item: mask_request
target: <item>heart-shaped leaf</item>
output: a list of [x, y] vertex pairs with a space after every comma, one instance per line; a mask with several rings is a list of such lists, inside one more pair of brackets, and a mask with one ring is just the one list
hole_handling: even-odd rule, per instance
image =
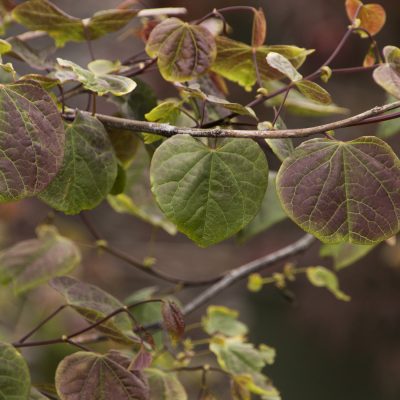
[[176, 136], [167, 140], [156, 149], [151, 164], [151, 178], [152, 190], [160, 207], [168, 218], [177, 225], [178, 229], [199, 245], [205, 247], [219, 242], [233, 235], [250, 222], [257, 213], [261, 205], [268, 182], [268, 167], [264, 154], [258, 145], [254, 141], [243, 139], [221, 140], [214, 149], [205, 145], [200, 141], [188, 136]]
[[145, 370], [145, 372], [148, 379], [150, 390], [150, 395], [149, 400], [187, 400], [188, 398], [187, 394], [182, 384], [177, 377], [175, 373], [166, 373], [159, 369], [149, 368]]
[[62, 163], [64, 152], [64, 131], [62, 119], [56, 106], [48, 94], [38, 85], [31, 82], [23, 82], [7, 85], [0, 85], [0, 101], [3, 110], [0, 121], [0, 148], [2, 152], [0, 159], [0, 203], [36, 195], [46, 187], [56, 175]]
[[[81, 282], [71, 277], [64, 276], [56, 278], [51, 281], [51, 286], [55, 289], [65, 298], [66, 302], [78, 312], [90, 323], [95, 323], [114, 311], [123, 307], [122, 303], [108, 293], [95, 286]], [[132, 332], [133, 327], [131, 319], [124, 313], [120, 313], [109, 319], [96, 328], [114, 340], [123, 342], [131, 343], [136, 337]]]
[[[356, 15], [357, 11], [359, 10], [357, 17], [360, 21], [360, 27], [367, 30], [372, 36], [376, 35], [380, 31], [384, 25], [386, 21], [386, 13], [383, 7], [379, 4], [368, 4], [364, 5], [360, 0], [346, 0], [345, 4], [348, 17], [352, 23]], [[367, 37], [364, 32], [363, 37]]]
[[79, 264], [81, 259], [79, 250], [72, 241], [59, 235], [55, 228], [51, 226], [43, 225], [37, 229], [38, 238], [29, 240], [23, 241], [5, 250], [0, 253], [0, 282], [5, 285], [11, 281], [15, 292], [19, 294], [32, 289], [57, 276], [64, 275], [70, 272]]
[[15, 400], [27, 400], [29, 395], [30, 387], [30, 376], [28, 367], [26, 362], [19, 352], [11, 345], [0, 341], [0, 398], [6, 400], [10, 399]]
[[214, 37], [207, 29], [199, 25], [193, 25], [184, 22], [177, 18], [169, 18], [156, 26], [152, 31], [149, 37], [146, 47], [147, 54], [151, 57], [158, 57], [158, 67], [165, 80], [181, 82], [190, 80], [204, 73], [208, 70], [215, 59], [216, 55], [216, 46]]
[[[121, 400], [149, 400], [149, 388], [146, 380], [143, 374], [137, 371], [129, 371], [125, 366], [125, 362], [121, 363], [120, 358], [125, 356], [118, 354], [118, 358], [111, 352], [105, 355], [102, 355], [90, 352], [78, 352], [63, 359], [57, 368], [55, 381], [58, 394], [61, 400], [75, 400], [79, 399], [92, 400], [106, 399]], [[127, 362], [129, 366], [129, 358]]]
[[349, 142], [342, 142], [325, 139], [312, 139], [301, 144], [292, 155], [284, 161], [278, 173], [277, 180], [278, 195], [286, 212], [300, 227], [327, 243], [336, 243], [346, 241], [358, 244], [371, 244], [382, 241], [396, 234], [400, 227], [400, 161], [387, 143], [375, 137], [362, 137]]
[[63, 164], [57, 176], [39, 197], [52, 207], [67, 214], [76, 214], [82, 211], [94, 208], [107, 196], [114, 184], [117, 174], [117, 160], [107, 133], [102, 123], [92, 116], [78, 112], [74, 121], [66, 130], [66, 146]]

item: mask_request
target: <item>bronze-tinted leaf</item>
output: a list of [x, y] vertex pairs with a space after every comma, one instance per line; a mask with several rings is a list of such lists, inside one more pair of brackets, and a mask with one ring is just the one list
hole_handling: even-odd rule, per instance
[[296, 148], [293, 154], [284, 161], [278, 173], [277, 180], [278, 195], [286, 212], [300, 227], [327, 243], [336, 243], [346, 241], [358, 244], [371, 244], [385, 240], [398, 232], [400, 227], [400, 162], [390, 146], [377, 137], [363, 137], [349, 142], [342, 142], [325, 139], [314, 139], [306, 141]]
[[214, 37], [207, 29], [199, 25], [192, 25], [184, 22], [177, 18], [168, 18], [153, 29], [148, 40], [146, 47], [147, 54], [152, 57], [158, 57], [158, 67], [165, 80], [181, 82], [190, 80], [206, 72], [210, 67], [216, 56], [216, 46]]
[[162, 314], [164, 326], [170, 335], [176, 340], [180, 339], [183, 335], [185, 330], [185, 323], [184, 318], [182, 312], [175, 302], [169, 301], [164, 301], [162, 304]]
[[252, 46], [254, 47], [258, 47], [263, 45], [266, 39], [267, 31], [267, 25], [264, 13], [261, 7], [257, 10], [254, 10], [254, 15], [252, 33]]

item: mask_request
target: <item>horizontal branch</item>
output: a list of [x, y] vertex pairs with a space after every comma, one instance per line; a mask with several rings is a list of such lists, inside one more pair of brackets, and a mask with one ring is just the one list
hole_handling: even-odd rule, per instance
[[[95, 115], [105, 126], [140, 133], [142, 132], [156, 134], [165, 137], [171, 137], [177, 135], [189, 135], [193, 137], [212, 137], [247, 138], [251, 139], [264, 138], [283, 138], [306, 137], [346, 127], [355, 126], [369, 118], [377, 116], [389, 111], [400, 107], [400, 100], [386, 105], [377, 106], [364, 112], [345, 119], [317, 126], [306, 128], [278, 130], [244, 130], [226, 129], [221, 127], [209, 128], [201, 128], [179, 127], [163, 123], [148, 122], [116, 117], [100, 114]], [[76, 113], [71, 110], [64, 115], [65, 120], [74, 120]], [[91, 114], [82, 110], [81, 113], [90, 115]], [[375, 123], [374, 118], [368, 122]]]

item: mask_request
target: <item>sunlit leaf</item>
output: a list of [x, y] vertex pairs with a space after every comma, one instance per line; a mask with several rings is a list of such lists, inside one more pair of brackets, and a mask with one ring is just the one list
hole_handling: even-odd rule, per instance
[[137, 371], [130, 371], [120, 363], [119, 358], [115, 359], [113, 352], [103, 355], [90, 352], [78, 352], [63, 359], [60, 363], [57, 368], [55, 381], [58, 394], [61, 400], [75, 400], [79, 399], [92, 400], [106, 399], [121, 400], [148, 400], [149, 393], [149, 389], [147, 381], [143, 375]]
[[214, 149], [205, 145], [200, 141], [188, 136], [175, 136], [163, 142], [154, 153], [150, 171], [152, 190], [160, 207], [168, 218], [177, 225], [178, 229], [200, 246], [205, 247], [219, 242], [233, 235], [251, 221], [257, 213], [261, 205], [267, 185], [268, 173], [268, 166], [263, 152], [255, 142], [244, 139], [221, 140]]
[[215, 40], [212, 34], [203, 26], [186, 23], [177, 18], [170, 18], [165, 20], [154, 28], [151, 33], [146, 46], [146, 51], [149, 56], [158, 58], [158, 66], [161, 73], [165, 80], [181, 82], [190, 80], [206, 72], [210, 67], [216, 56], [216, 49]]
[[[55, 289], [65, 298], [66, 302], [78, 312], [90, 323], [95, 323], [114, 311], [123, 307], [123, 304], [111, 295], [97, 287], [80, 281], [74, 278], [65, 276], [56, 278], [51, 281], [51, 286]], [[110, 338], [117, 341], [130, 343], [137, 338], [132, 332], [133, 327], [131, 319], [126, 314], [122, 312], [104, 322], [95, 328], [107, 335]]]
[[390, 94], [398, 99], [400, 98], [400, 49], [396, 47], [392, 46], [386, 46], [383, 51], [385, 58], [386, 63], [380, 66], [374, 70], [373, 75], [374, 81]]
[[20, 242], [13, 246], [0, 252], [0, 283], [7, 284], [11, 282], [16, 293], [20, 294], [32, 289], [44, 283], [57, 276], [65, 275], [73, 270], [80, 262], [80, 251], [72, 241], [58, 234], [55, 228], [51, 226], [44, 225], [39, 227], [37, 231], [38, 238]]
[[23, 82], [7, 85], [0, 85], [0, 101], [3, 111], [0, 121], [0, 148], [3, 154], [0, 160], [0, 203], [36, 195], [46, 187], [56, 175], [62, 163], [64, 152], [64, 133], [63, 122], [56, 106], [48, 94], [38, 85], [31, 82]]
[[66, 146], [63, 164], [57, 176], [39, 196], [44, 201], [52, 207], [67, 214], [77, 214], [84, 210], [95, 208], [105, 198], [112, 188], [117, 175], [117, 160], [107, 133], [103, 125], [94, 117], [78, 112], [74, 121], [66, 130]]
[[[233, 40], [223, 36], [216, 37], [217, 49], [217, 57], [212, 66], [212, 70], [225, 78], [237, 83], [249, 90], [255, 84], [257, 79], [253, 59], [253, 52], [252, 47], [244, 43]], [[279, 79], [283, 77], [282, 73], [271, 67], [266, 61], [267, 55], [271, 52], [278, 53], [290, 61], [294, 68], [299, 68], [304, 62], [306, 58], [312, 51], [294, 46], [277, 45], [273, 46], [261, 46], [256, 49], [256, 56], [258, 67], [263, 83], [270, 80]]]
[[108, 74], [113, 72], [117, 72], [120, 69], [121, 65], [120, 61], [113, 61], [105, 59], [97, 59], [93, 61], [91, 61], [88, 65], [88, 70], [92, 72], [96, 75], [101, 75]]
[[235, 310], [222, 306], [209, 306], [207, 309], [207, 314], [202, 319], [202, 327], [209, 335], [213, 335], [217, 333], [222, 334], [226, 336], [239, 336], [246, 335], [248, 331], [247, 326], [237, 320], [239, 313]]
[[315, 286], [320, 287], [324, 287], [328, 290], [338, 299], [344, 301], [350, 301], [351, 298], [346, 294], [342, 292], [339, 288], [339, 284], [337, 276], [333, 272], [326, 268], [319, 266], [315, 267], [307, 267], [306, 273], [308, 280]]
[[[379, 4], [368, 4], [364, 5], [360, 0], [346, 0], [346, 8], [347, 14], [351, 22], [356, 18], [360, 20], [360, 27], [367, 30], [372, 36], [377, 34], [381, 30], [384, 25], [386, 21], [386, 13], [383, 7]], [[364, 32], [361, 37], [367, 37]], [[356, 17], [357, 10], [359, 11]]]
[[173, 100], [166, 100], [161, 103], [154, 108], [149, 112], [145, 114], [145, 117], [148, 121], [153, 122], [166, 123], [175, 124], [179, 116], [182, 103], [181, 101]]
[[276, 224], [286, 219], [287, 215], [283, 210], [276, 191], [276, 172], [270, 172], [268, 179], [268, 186], [260, 209], [255, 218], [238, 233], [239, 242], [244, 242], [261, 233], [267, 230]]
[[175, 373], [170, 372], [168, 373], [158, 369], [149, 368], [145, 370], [145, 373], [149, 382], [150, 392], [150, 396], [149, 400], [187, 400], [188, 398], [185, 389], [182, 384], [177, 377]]
[[12, 47], [10, 43], [8, 41], [1, 39], [0, 40], [0, 55], [2, 55], [11, 51]]
[[356, 244], [373, 244], [384, 240], [396, 234], [400, 227], [400, 162], [390, 146], [376, 137], [362, 137], [349, 142], [343, 142], [326, 139], [312, 139], [301, 144], [290, 157], [283, 162], [277, 177], [277, 189], [284, 209], [295, 222], [306, 231], [311, 233], [327, 244], [347, 241]]
[[337, 271], [353, 264], [364, 257], [371, 251], [373, 250], [376, 245], [357, 245], [349, 243], [342, 243], [338, 244], [325, 244], [321, 246], [320, 251], [320, 257], [332, 257], [334, 262], [334, 267]]
[[332, 103], [331, 95], [323, 88], [314, 82], [306, 80], [302, 81], [298, 82], [297, 81], [296, 86], [303, 95], [307, 98], [319, 104], [328, 105]]
[[302, 79], [302, 75], [298, 73], [296, 69], [288, 59], [282, 55], [278, 53], [272, 51], [267, 54], [266, 60], [270, 66], [278, 71], [284, 75], [292, 81], [298, 81]]
[[267, 33], [267, 25], [264, 13], [261, 7], [257, 10], [254, 10], [253, 26], [252, 31], [252, 46], [254, 47], [258, 47], [263, 45], [265, 41]]
[[149, 169], [150, 161], [149, 156], [143, 145], [140, 145], [135, 156], [126, 171], [126, 182], [124, 192], [116, 196], [108, 196], [108, 201], [115, 211], [122, 213], [130, 214], [143, 220], [157, 227], [160, 227], [172, 235], [177, 232], [175, 225], [168, 220], [160, 210], [155, 201], [150, 189], [150, 182]]
[[0, 398], [6, 400], [27, 400], [29, 395], [30, 387], [30, 376], [27, 364], [21, 354], [11, 345], [0, 341]]

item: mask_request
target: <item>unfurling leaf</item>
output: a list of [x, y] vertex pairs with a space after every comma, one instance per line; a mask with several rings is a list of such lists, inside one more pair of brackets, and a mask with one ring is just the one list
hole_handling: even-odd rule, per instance
[[296, 86], [303, 95], [307, 98], [317, 103], [327, 105], [331, 104], [332, 100], [330, 94], [324, 89], [320, 86], [314, 82], [306, 80], [301, 81], [296, 83]]
[[4, 250], [0, 254], [0, 283], [5, 284], [11, 282], [16, 293], [20, 294], [32, 289], [57, 276], [64, 275], [72, 271], [80, 262], [80, 252], [74, 243], [70, 240], [59, 235], [55, 228], [51, 226], [43, 225], [37, 229], [38, 238], [24, 241]]
[[350, 297], [339, 289], [339, 284], [337, 276], [331, 271], [324, 267], [319, 266], [315, 267], [308, 267], [306, 270], [307, 277], [310, 282], [315, 286], [320, 287], [324, 287], [328, 290], [338, 299], [344, 301], [350, 301]]
[[102, 123], [94, 117], [78, 112], [74, 121], [66, 130], [66, 146], [63, 164], [57, 176], [44, 191], [40, 193], [40, 198], [52, 207], [67, 214], [77, 214], [82, 211], [94, 208], [107, 196], [113, 186], [117, 176], [117, 160], [107, 133]]
[[31, 382], [28, 366], [26, 362], [22, 356], [11, 344], [0, 342], [0, 398], [6, 400], [27, 400], [29, 395]]
[[188, 136], [175, 136], [162, 143], [154, 153], [151, 165], [151, 178], [152, 190], [160, 207], [168, 218], [177, 225], [178, 229], [199, 245], [205, 247], [219, 242], [235, 234], [252, 220], [259, 210], [266, 190], [268, 179], [268, 167], [265, 156], [259, 146], [251, 140], [243, 139], [235, 139], [221, 140], [215, 148], [210, 148], [198, 140]]
[[254, 15], [252, 33], [252, 46], [254, 47], [258, 47], [263, 45], [266, 39], [267, 31], [267, 25], [264, 13], [261, 7], [257, 10], [254, 9]]
[[[64, 276], [51, 280], [51, 286], [61, 294], [65, 298], [66, 302], [85, 318], [90, 323], [95, 323], [102, 319], [113, 312], [124, 307], [122, 303], [108, 293], [95, 286], [81, 282], [71, 277]], [[138, 338], [132, 332], [133, 327], [131, 319], [123, 311], [109, 319], [95, 328], [104, 333], [110, 338], [114, 340], [126, 343], [130, 343]]]
[[209, 306], [207, 309], [207, 314], [203, 317], [201, 322], [204, 330], [210, 335], [213, 335], [218, 333], [227, 336], [242, 336], [247, 334], [248, 330], [244, 324], [237, 320], [239, 313], [235, 310], [222, 306]]
[[325, 243], [336, 243], [346, 241], [357, 244], [373, 244], [384, 240], [396, 234], [400, 227], [400, 161], [387, 143], [375, 137], [362, 137], [353, 141], [343, 142], [325, 139], [313, 139], [305, 142], [295, 149], [294, 153], [283, 162], [277, 177], [277, 188], [283, 207], [290, 217], [304, 230], [311, 233]]
[[162, 314], [163, 322], [164, 327], [174, 340], [178, 340], [182, 338], [184, 334], [185, 330], [185, 323], [184, 318], [182, 312], [175, 302], [169, 301], [163, 301], [161, 310]]
[[137, 353], [135, 357], [132, 361], [129, 366], [129, 370], [133, 371], [136, 370], [142, 370], [151, 366], [152, 361], [152, 357], [151, 353], [147, 350], [146, 350], [144, 345], [143, 344], [140, 348], [139, 352]]
[[44, 190], [56, 175], [62, 163], [64, 152], [64, 133], [63, 122], [56, 106], [50, 97], [39, 85], [29, 81], [0, 86], [0, 102], [3, 110], [0, 122], [0, 148], [2, 152], [0, 159], [0, 202], [5, 202], [35, 195]]
[[278, 71], [284, 75], [292, 81], [298, 81], [302, 79], [302, 75], [298, 73], [296, 69], [289, 60], [282, 55], [275, 52], [271, 52], [267, 55], [266, 60], [270, 66]]
[[[386, 21], [386, 13], [383, 7], [379, 4], [368, 4], [364, 5], [360, 0], [346, 0], [346, 8], [347, 14], [351, 22], [356, 18], [360, 20], [360, 27], [366, 30], [373, 36], [377, 34], [381, 30], [384, 25]], [[361, 37], [367, 37], [366, 34], [361, 32]], [[356, 16], [357, 10], [359, 10], [358, 14]]]
[[55, 381], [58, 394], [61, 400], [74, 400], [78, 399], [93, 400], [105, 399], [122, 400], [149, 400], [149, 387], [145, 377], [140, 371], [129, 371], [127, 367], [130, 361], [121, 354], [112, 352], [102, 355], [90, 352], [77, 352], [63, 359], [60, 363], [57, 368]]
[[150, 389], [150, 395], [149, 400], [187, 400], [188, 398], [185, 389], [182, 384], [177, 377], [175, 373], [171, 372], [165, 372], [159, 369], [148, 368], [145, 371], [148, 381]]
[[191, 80], [208, 71], [216, 56], [216, 46], [214, 37], [207, 29], [200, 25], [194, 25], [184, 22], [177, 18], [168, 18], [154, 28], [149, 37], [146, 47], [146, 51], [149, 56], [158, 58], [157, 62], [160, 72], [165, 80], [180, 82]]

